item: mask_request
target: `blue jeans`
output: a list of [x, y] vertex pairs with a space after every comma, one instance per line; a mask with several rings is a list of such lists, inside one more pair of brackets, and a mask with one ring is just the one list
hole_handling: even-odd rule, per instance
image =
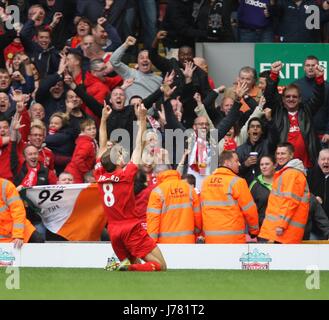
[[255, 43], [264, 42], [262, 43], [269, 42], [273, 42], [274, 38], [273, 30], [270, 28], [262, 29], [258, 29], [254, 30], [250, 29], [239, 28], [238, 31], [239, 42], [244, 43]]
[[322, 237], [320, 237], [316, 234], [312, 232], [311, 231], [309, 240], [324, 240], [320, 238]]
[[40, 223], [34, 224], [34, 228], [35, 227], [37, 232], [38, 232], [41, 236], [44, 241], [46, 238], [46, 229], [42, 222], [38, 222]]
[[157, 31], [157, 0], [137, 0], [138, 4], [140, 17], [142, 28], [143, 39], [144, 47], [147, 48], [151, 48], [152, 43], [156, 35]]
[[135, 36], [135, 28], [136, 12], [135, 8], [132, 7], [127, 9], [126, 10], [124, 17], [122, 29], [123, 31], [124, 37], [125, 38], [121, 40], [124, 42], [127, 37], [130, 36]]

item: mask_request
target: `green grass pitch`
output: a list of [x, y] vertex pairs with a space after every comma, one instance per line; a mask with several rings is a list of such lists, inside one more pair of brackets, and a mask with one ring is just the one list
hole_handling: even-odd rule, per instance
[[301, 271], [245, 271], [215, 270], [171, 270], [164, 272], [145, 273], [137, 272], [108, 272], [101, 269], [74, 269], [52, 268], [19, 268], [20, 290], [10, 290], [5, 287], [10, 275], [5, 273], [5, 268], [0, 268], [0, 300], [11, 299], [96, 299], [131, 300], [135, 299], [140, 300], [183, 299], [201, 300], [224, 299], [329, 299], [329, 271], [320, 271], [320, 290], [307, 290], [306, 285], [306, 279], [311, 275]]

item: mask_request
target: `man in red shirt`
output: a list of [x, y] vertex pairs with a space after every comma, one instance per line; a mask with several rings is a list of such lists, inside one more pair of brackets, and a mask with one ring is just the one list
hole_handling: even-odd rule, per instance
[[45, 167], [51, 169], [49, 170], [54, 170], [54, 155], [52, 151], [48, 148], [45, 145], [46, 129], [42, 122], [40, 122], [40, 123], [36, 121], [32, 123], [30, 131], [28, 138], [28, 142], [27, 144], [35, 146], [39, 151], [39, 162], [41, 162]]
[[[138, 170], [137, 164], [140, 162], [142, 150], [142, 135], [146, 128], [146, 109], [142, 106], [136, 108], [136, 115], [139, 122], [139, 129], [137, 135], [136, 147], [128, 164], [124, 161], [127, 153], [120, 144], [114, 144], [109, 148], [107, 148], [107, 141], [106, 122], [112, 110], [108, 106], [104, 106], [101, 121], [99, 139], [100, 148], [98, 154], [98, 162], [95, 167], [95, 176], [103, 201], [104, 210], [108, 218], [108, 231], [111, 237], [112, 246], [121, 263], [116, 269], [115, 265], [109, 265], [109, 270], [148, 271], [155, 271], [166, 270], [166, 264], [161, 252], [152, 238], [148, 235], [146, 230], [141, 226], [141, 220], [135, 212], [134, 178]], [[136, 263], [138, 258], [142, 259], [146, 262], [142, 264]]]
[[297, 85], [293, 84], [288, 85], [284, 90], [281, 97], [278, 95], [277, 90], [279, 75], [283, 65], [281, 61], [276, 61], [271, 66], [271, 70], [267, 85], [267, 103], [271, 106], [274, 122], [280, 133], [280, 142], [289, 142], [294, 146], [295, 150], [294, 157], [300, 159], [306, 168], [310, 168], [316, 163], [319, 147], [319, 141], [316, 135], [314, 124], [314, 116], [323, 105], [325, 89], [324, 84], [324, 70], [318, 65], [315, 66], [315, 85], [314, 94], [312, 98], [302, 102], [300, 89]]
[[[89, 71], [85, 72], [82, 69], [82, 65], [83, 57], [79, 51], [73, 49], [67, 54], [65, 62], [67, 63], [67, 68], [74, 81], [77, 86], [83, 84], [88, 95], [94, 97], [94, 99], [98, 101], [98, 103], [102, 104], [104, 100], [110, 91], [109, 87], [98, 78]], [[98, 116], [84, 103], [81, 108], [90, 116], [96, 120], [98, 120]]]

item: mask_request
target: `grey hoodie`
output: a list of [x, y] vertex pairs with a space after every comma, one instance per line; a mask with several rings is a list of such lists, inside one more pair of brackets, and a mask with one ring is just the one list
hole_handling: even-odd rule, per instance
[[298, 159], [293, 159], [289, 161], [284, 167], [285, 168], [291, 168], [296, 169], [300, 171], [306, 176], [307, 174], [306, 175], [306, 170], [304, 166], [302, 161]]

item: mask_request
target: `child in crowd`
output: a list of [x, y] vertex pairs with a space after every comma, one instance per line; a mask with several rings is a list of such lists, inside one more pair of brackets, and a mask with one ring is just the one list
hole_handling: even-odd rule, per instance
[[57, 184], [63, 185], [64, 184], [73, 184], [74, 182], [74, 180], [73, 175], [67, 172], [63, 171], [59, 176], [58, 179]]
[[74, 149], [73, 128], [69, 126], [69, 122], [68, 115], [62, 112], [55, 112], [50, 118], [48, 133], [45, 140], [47, 147], [53, 151], [55, 158], [55, 169], [58, 176], [64, 169], [71, 159]]
[[84, 175], [88, 172], [93, 169], [96, 161], [97, 145], [97, 141], [95, 140], [97, 131], [96, 126], [94, 120], [90, 119], [85, 119], [80, 125], [81, 132], [76, 141], [76, 146], [70, 163], [66, 166], [65, 171], [72, 174], [74, 178], [75, 183], [84, 183]]

